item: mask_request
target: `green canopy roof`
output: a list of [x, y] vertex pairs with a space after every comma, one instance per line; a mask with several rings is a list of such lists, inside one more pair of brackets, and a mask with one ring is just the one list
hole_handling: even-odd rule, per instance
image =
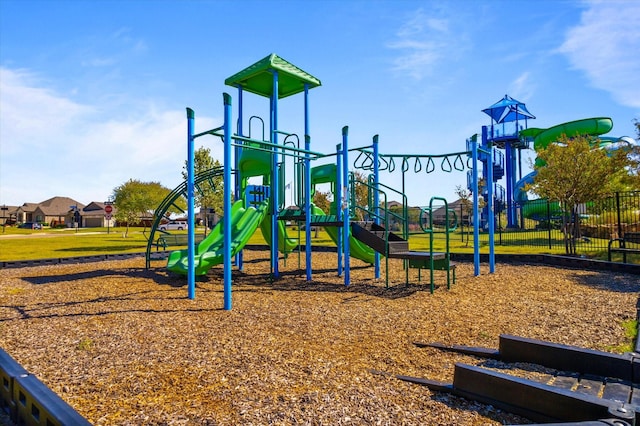
[[270, 98], [273, 91], [273, 70], [278, 71], [278, 98], [282, 98], [299, 93], [304, 91], [305, 84], [308, 84], [310, 89], [321, 85], [320, 80], [307, 73], [294, 65], [281, 58], [275, 54], [270, 55], [230, 77], [225, 80], [225, 84], [230, 86], [237, 87], [241, 85], [242, 89], [256, 94]]

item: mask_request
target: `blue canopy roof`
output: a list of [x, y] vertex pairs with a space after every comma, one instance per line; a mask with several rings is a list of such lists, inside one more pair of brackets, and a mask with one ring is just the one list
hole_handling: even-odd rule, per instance
[[508, 95], [505, 95], [504, 98], [482, 111], [488, 115], [497, 123], [510, 122], [523, 119], [531, 118], [535, 119], [535, 116], [528, 111], [524, 103], [521, 102], [514, 99]]

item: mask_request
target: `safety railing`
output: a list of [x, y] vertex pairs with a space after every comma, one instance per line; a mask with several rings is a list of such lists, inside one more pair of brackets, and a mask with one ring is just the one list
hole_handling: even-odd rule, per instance
[[90, 423], [55, 393], [51, 390], [34, 375], [29, 373], [5, 351], [0, 348], [0, 408], [6, 412], [12, 422], [18, 425], [35, 426], [43, 425], [52, 426], [59, 426], [72, 425], [77, 426], [90, 425]]

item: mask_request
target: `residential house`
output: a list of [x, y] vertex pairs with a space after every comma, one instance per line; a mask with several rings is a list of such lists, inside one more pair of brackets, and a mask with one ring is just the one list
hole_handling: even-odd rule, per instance
[[12, 225], [16, 223], [16, 218], [18, 206], [12, 206], [2, 205], [0, 208], [0, 225], [4, 226], [5, 225]]
[[[449, 216], [450, 224], [456, 219], [459, 227], [462, 223], [467, 224], [469, 212], [465, 211], [464, 206], [462, 199], [458, 199], [458, 200], [448, 203]], [[443, 225], [445, 221], [445, 210], [443, 205], [441, 205], [433, 211], [433, 218], [434, 224], [439, 225]], [[452, 210], [455, 214], [450, 214]]]
[[106, 204], [102, 202], [92, 202], [81, 210], [82, 227], [111, 227], [115, 226], [115, 207], [112, 206], [113, 211], [111, 212], [110, 219], [107, 219], [107, 214], [105, 210]]
[[31, 222], [35, 222], [34, 216], [34, 212], [39, 204], [27, 202], [22, 205], [17, 207], [16, 212], [16, 219], [18, 223]]
[[57, 196], [44, 201], [36, 205], [36, 207], [32, 213], [32, 219], [25, 221], [30, 221], [49, 224], [49, 226], [53, 227], [61, 225], [65, 225], [71, 227], [78, 217], [75, 213], [75, 211], [80, 211], [86, 206], [68, 197], [63, 197]]

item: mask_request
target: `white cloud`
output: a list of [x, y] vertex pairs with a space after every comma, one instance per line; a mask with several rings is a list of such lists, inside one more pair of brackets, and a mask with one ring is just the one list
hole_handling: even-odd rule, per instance
[[400, 53], [393, 61], [393, 70], [403, 74], [407, 74], [416, 80], [420, 80], [433, 72], [434, 67], [446, 58], [455, 57], [463, 47], [465, 38], [459, 28], [456, 34], [451, 34], [449, 18], [443, 17], [434, 17], [430, 15], [438, 15], [437, 11], [426, 12], [422, 9], [418, 9], [396, 32], [394, 40], [387, 43], [387, 47]]
[[131, 29], [125, 27], [117, 30], [107, 37], [103, 38], [90, 37], [76, 41], [79, 45], [78, 49], [81, 53], [80, 63], [83, 67], [98, 68], [104, 68], [113, 67], [118, 65], [129, 58], [142, 56], [147, 53], [148, 49], [146, 41], [133, 35]]
[[535, 85], [532, 81], [531, 74], [529, 71], [526, 71], [521, 74], [514, 80], [510, 84], [508, 89], [508, 93], [513, 97], [521, 101], [527, 100], [531, 98], [535, 90]]
[[[84, 115], [91, 112], [91, 108], [74, 102], [56, 95], [52, 90], [42, 87], [43, 83], [36, 75], [25, 70], [16, 70], [0, 67], [0, 104], [2, 108], [0, 112], [1, 122], [0, 130], [3, 154], [7, 155], [17, 150], [23, 150], [27, 148], [45, 148], [52, 143], [49, 139], [53, 128], [62, 128], [70, 130], [74, 123]], [[15, 140], [21, 140], [21, 146], [10, 142]]]
[[584, 72], [592, 85], [597, 88], [610, 92], [613, 98], [620, 104], [640, 109], [640, 38], [640, 2], [620, 0], [614, 1], [598, 1], [586, 2], [587, 7], [582, 13], [580, 23], [568, 31], [565, 39], [558, 51], [566, 55], [573, 68]]
[[[182, 181], [181, 171], [186, 157], [186, 113], [182, 110], [165, 110], [155, 107], [153, 100], [128, 100], [129, 116], [121, 117], [122, 99], [118, 98], [118, 105], [83, 105], [65, 97], [44, 86], [43, 82], [27, 71], [2, 68], [0, 76], [0, 203], [15, 205], [27, 202], [38, 202], [57, 195], [71, 197], [82, 203], [105, 200], [115, 187], [131, 178], [147, 181], [157, 181], [172, 189]], [[218, 138], [206, 137], [196, 140], [197, 146], [204, 144], [211, 148], [214, 158], [222, 159], [222, 145]], [[199, 116], [195, 131], [201, 131], [221, 124], [221, 120]]]

